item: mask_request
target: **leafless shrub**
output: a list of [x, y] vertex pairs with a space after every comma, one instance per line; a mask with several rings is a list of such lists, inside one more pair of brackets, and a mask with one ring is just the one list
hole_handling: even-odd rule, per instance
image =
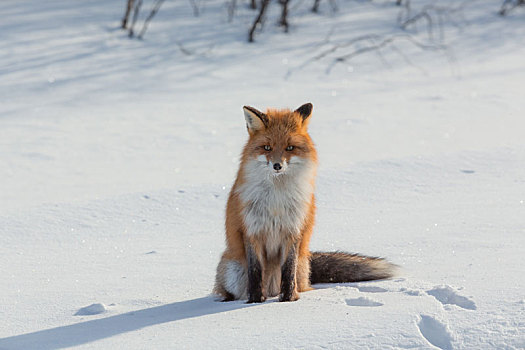
[[[121, 29], [128, 29], [128, 36], [131, 38], [135, 36], [135, 32], [134, 29], [138, 19], [143, 4], [143, 0], [127, 0], [126, 5], [125, 13], [121, 25]], [[158, 12], [165, 0], [155, 0], [150, 11], [148, 15], [144, 21], [140, 33], [136, 37], [142, 40], [148, 27], [150, 22], [153, 18]], [[198, 0], [189, 0], [189, 2], [192, 7], [194, 15], [198, 16], [200, 11], [199, 6]], [[130, 25], [130, 16], [132, 17]]]
[[325, 71], [328, 75], [336, 65], [350, 62], [355, 57], [369, 53], [376, 53], [383, 62], [383, 63], [388, 64], [382, 52], [383, 49], [390, 48], [396, 52], [410, 65], [415, 66], [406, 54], [395, 45], [400, 42], [406, 42], [424, 51], [434, 51], [439, 52], [445, 55], [449, 61], [455, 60], [448, 50], [447, 46], [440, 44], [427, 44], [419, 41], [409, 34], [399, 34], [384, 36], [372, 34], [354, 38], [344, 42], [331, 43], [328, 36], [324, 44], [330, 46], [309, 59], [299, 66], [288, 71], [287, 77], [291, 76], [295, 71], [302, 69], [311, 64], [325, 60], [329, 61]]
[[[467, 4], [477, 0], [465, 0], [454, 6], [441, 6], [436, 2], [428, 4], [417, 10], [412, 9], [412, 0], [395, 0], [395, 4], [401, 7], [398, 16], [399, 27], [405, 30], [413, 30], [417, 31], [420, 26], [424, 26], [429, 40], [433, 42], [445, 42], [444, 23], [460, 26], [465, 23], [464, 9]], [[135, 28], [144, 0], [126, 0], [125, 11], [120, 28], [128, 30], [129, 37], [135, 37]], [[259, 7], [255, 0], [249, 0], [250, 7], [258, 10], [248, 33], [248, 41], [253, 43], [257, 31], [261, 30], [264, 24], [267, 11], [273, 0], [260, 0]], [[154, 0], [152, 8], [147, 16], [137, 37], [142, 40], [147, 30], [150, 22], [157, 13], [165, 0]], [[278, 24], [283, 27], [285, 32], [288, 32], [289, 28], [290, 0], [274, 0], [281, 5], [281, 14]], [[504, 0], [498, 14], [505, 15], [517, 7], [525, 5], [525, 0]], [[228, 20], [232, 22], [237, 6], [238, 0], [230, 0], [227, 4]], [[198, 16], [200, 12], [200, 0], [188, 0], [193, 10], [193, 15]], [[312, 12], [318, 12], [321, 0], [313, 0]], [[328, 0], [334, 12], [338, 10], [336, 0]], [[303, 0], [295, 1], [292, 11], [303, 4]], [[382, 45], [388, 45], [388, 41]]]
[[419, 11], [413, 11], [410, 0], [404, 0], [402, 3], [402, 8], [398, 15], [398, 23], [403, 30], [408, 30], [411, 26], [417, 29], [417, 25], [421, 23], [425, 26], [429, 40], [434, 41], [444, 41], [444, 24], [446, 23], [458, 26], [466, 22], [464, 14], [464, 9], [468, 4], [473, 2], [473, 0], [462, 1], [457, 6], [440, 6], [435, 3], [423, 6]]
[[[261, 5], [258, 14], [255, 19], [249, 31], [248, 39], [249, 43], [254, 41], [254, 37], [256, 30], [262, 28], [264, 21], [267, 9], [271, 2], [271, 0], [261, 0]], [[281, 7], [281, 16], [278, 24], [283, 27], [285, 32], [288, 32], [289, 28], [288, 18], [289, 16], [289, 6], [290, 0], [277, 0]], [[318, 12], [320, 0], [315, 0], [312, 8], [312, 12]], [[334, 12], [338, 10], [336, 0], [328, 0]], [[299, 5], [297, 4], [293, 7], [295, 8]]]

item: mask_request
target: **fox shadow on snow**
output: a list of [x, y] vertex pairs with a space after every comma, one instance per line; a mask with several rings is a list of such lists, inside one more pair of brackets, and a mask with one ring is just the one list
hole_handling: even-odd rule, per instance
[[114, 336], [120, 334], [159, 324], [208, 315], [254, 306], [256, 304], [247, 304], [243, 301], [227, 302], [229, 303], [216, 302], [214, 296], [203, 297], [135, 311], [99, 319], [18, 335], [0, 339], [0, 349], [28, 349], [32, 348], [45, 349], [56, 349], [75, 346]]

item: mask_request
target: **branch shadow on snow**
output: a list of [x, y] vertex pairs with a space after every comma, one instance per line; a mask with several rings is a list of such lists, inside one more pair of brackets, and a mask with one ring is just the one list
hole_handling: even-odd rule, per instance
[[0, 339], [0, 349], [57, 349], [75, 346], [92, 342], [102, 339], [156, 325], [202, 316], [226, 312], [252, 306], [256, 304], [247, 304], [243, 301], [237, 301], [225, 303], [214, 301], [214, 297], [208, 296], [135, 311], [103, 318], [34, 332]]

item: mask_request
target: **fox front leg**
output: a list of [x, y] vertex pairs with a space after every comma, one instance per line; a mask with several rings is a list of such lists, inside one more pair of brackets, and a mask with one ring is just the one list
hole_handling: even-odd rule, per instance
[[264, 297], [262, 289], [262, 266], [252, 246], [250, 244], [247, 248], [248, 272], [248, 299], [247, 303], [259, 303], [264, 302], [266, 298]]
[[299, 299], [299, 295], [297, 291], [296, 275], [297, 269], [297, 263], [298, 259], [297, 250], [296, 244], [292, 244], [289, 251], [281, 270], [281, 293], [279, 299], [279, 301], [283, 302], [288, 301], [295, 301]]

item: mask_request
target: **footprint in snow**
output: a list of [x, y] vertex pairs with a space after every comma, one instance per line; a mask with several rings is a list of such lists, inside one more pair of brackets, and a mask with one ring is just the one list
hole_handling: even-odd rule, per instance
[[107, 311], [107, 309], [105, 305], [101, 303], [95, 303], [80, 309], [73, 315], [77, 316], [81, 316], [94, 315], [101, 314]]
[[428, 294], [435, 297], [438, 301], [445, 305], [446, 304], [451, 304], [456, 305], [462, 308], [472, 310], [476, 310], [477, 308], [474, 302], [468, 298], [460, 295], [449, 286], [445, 285], [443, 286], [437, 286], [426, 292]]
[[431, 344], [441, 349], [446, 350], [453, 349], [451, 342], [452, 337], [446, 325], [443, 324], [431, 316], [424, 315], [420, 315], [420, 319], [417, 325], [422, 336]]
[[360, 292], [375, 293], [380, 293], [387, 292], [388, 290], [384, 288], [376, 286], [363, 286], [357, 285], [356, 287]]
[[354, 306], [371, 307], [375, 307], [384, 305], [383, 303], [375, 301], [365, 297], [361, 297], [357, 298], [351, 299], [346, 299], [346, 302], [348, 306]]
[[398, 291], [402, 292], [407, 295], [412, 296], [420, 296], [424, 295], [424, 292], [420, 291], [421, 290], [416, 290], [404, 288], [402, 288]]

